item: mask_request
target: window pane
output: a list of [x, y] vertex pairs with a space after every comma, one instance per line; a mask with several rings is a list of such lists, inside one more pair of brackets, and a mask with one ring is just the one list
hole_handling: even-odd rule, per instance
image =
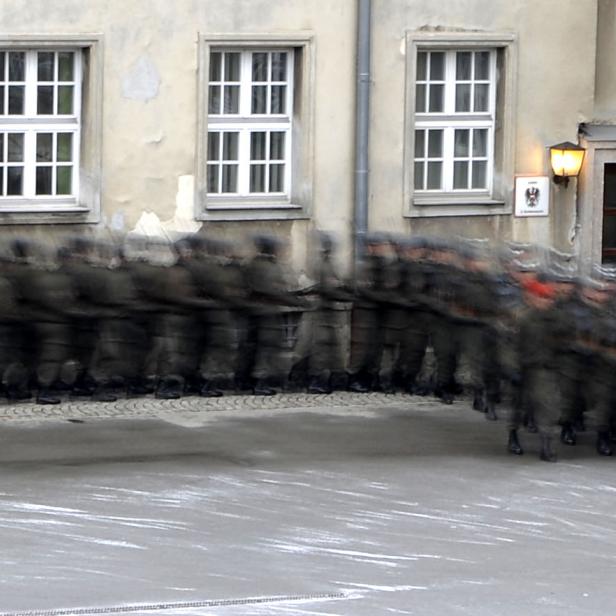
[[240, 54], [236, 52], [225, 53], [225, 81], [240, 81]]
[[488, 129], [475, 129], [473, 132], [473, 157], [483, 157], [487, 156], [487, 147]]
[[4, 195], [4, 177], [3, 170], [0, 166], [0, 195]]
[[7, 160], [10, 162], [23, 162], [24, 138], [24, 133], [9, 133], [8, 136], [8, 147]]
[[441, 189], [441, 176], [442, 162], [428, 162], [427, 183], [427, 189]]
[[422, 84], [418, 84], [416, 87], [416, 112], [421, 113], [426, 111], [426, 86]]
[[251, 160], [266, 160], [266, 132], [251, 132]]
[[209, 77], [209, 81], [221, 81], [221, 74], [222, 54], [219, 52], [213, 52], [210, 54]]
[[460, 81], [469, 80], [471, 79], [471, 70], [472, 54], [469, 52], [458, 52], [456, 55], [456, 80]]
[[285, 156], [285, 133], [280, 131], [270, 132], [270, 151], [269, 160], [284, 160]]
[[425, 81], [427, 77], [427, 52], [419, 52], [417, 55], [416, 80], [419, 81]]
[[252, 165], [250, 169], [250, 192], [265, 192], [265, 165]]
[[469, 129], [459, 129], [455, 130], [454, 143], [454, 157], [465, 157], [469, 156]]
[[457, 84], [456, 87], [455, 112], [469, 112], [471, 107], [470, 102], [471, 90], [471, 86], [468, 84]]
[[442, 157], [443, 147], [443, 130], [428, 130], [428, 158], [438, 158]]
[[215, 193], [219, 192], [218, 187], [218, 177], [219, 165], [207, 165], [207, 193]]
[[454, 164], [454, 178], [453, 189], [468, 189], [468, 168], [469, 164], [465, 161], [455, 161]]
[[61, 81], [73, 81], [74, 77], [74, 54], [71, 52], [58, 52], [58, 79]]
[[256, 114], [265, 114], [266, 112], [267, 90], [267, 86], [252, 86], [252, 100], [251, 113]]
[[235, 132], [224, 132], [223, 135], [223, 160], [229, 161], [229, 160], [233, 161], [238, 160], [238, 149], [239, 133]]
[[414, 187], [416, 190], [420, 190], [424, 188], [424, 162], [416, 162], [414, 166]]
[[73, 136], [72, 133], [57, 133], [57, 145], [56, 160], [59, 162], [70, 162], [73, 160], [72, 153], [72, 140]]
[[472, 187], [477, 189], [486, 188], [486, 177], [487, 163], [482, 161], [480, 162], [474, 162], [472, 168]]
[[232, 192], [237, 192], [237, 165], [222, 165], [222, 188], [221, 192], [225, 193]]
[[430, 91], [429, 112], [442, 112], [444, 104], [443, 100], [444, 86], [442, 85], [430, 85]]
[[9, 81], [25, 81], [25, 56], [24, 52], [9, 52]]
[[1, 85], [3, 86], [0, 86], [0, 113], [2, 116], [5, 112], [4, 98], [5, 90], [5, 86]]
[[22, 115], [24, 112], [24, 86], [10, 86], [8, 96], [8, 113], [12, 115]]
[[36, 162], [52, 162], [52, 153], [53, 147], [52, 145], [53, 137], [51, 133], [38, 133], [36, 137]]
[[36, 195], [48, 195], [52, 194], [52, 166], [46, 166], [44, 167], [36, 167]]
[[274, 164], [270, 165], [269, 186], [269, 192], [284, 192], [284, 164]]
[[207, 152], [208, 160], [219, 160], [219, 145], [220, 141], [219, 139], [220, 133], [216, 132], [208, 132], [208, 141]]
[[7, 167], [7, 195], [23, 195], [23, 167]]
[[54, 52], [39, 52], [37, 55], [38, 64], [37, 75], [38, 81], [54, 81]]
[[239, 113], [239, 86], [226, 86], [224, 89], [224, 108], [223, 113], [228, 114], [235, 114]]
[[271, 114], [284, 114], [286, 111], [286, 86], [271, 86]]
[[271, 77], [272, 81], [286, 81], [287, 77], [286, 75], [287, 57], [287, 53], [283, 52], [273, 52], [271, 56], [272, 65], [271, 66]]
[[267, 53], [257, 52], [259, 53], [253, 53], [252, 58], [252, 82], [262, 82], [267, 81], [267, 77], [268, 55]]
[[209, 91], [208, 114], [220, 114], [221, 96], [221, 90], [220, 86], [210, 86]]
[[424, 158], [425, 154], [425, 130], [415, 130], [415, 158]]
[[58, 86], [58, 114], [65, 115], [69, 115], [73, 113], [73, 86]]
[[487, 84], [482, 84], [478, 85], [475, 85], [474, 111], [478, 112], [481, 111], [488, 111], [489, 85]]
[[[5, 82], [6, 68], [5, 66], [6, 64], [5, 60], [6, 56], [5, 52], [0, 52], [0, 82]], [[2, 175], [0, 172], [0, 176]]]
[[[4, 162], [4, 134], [0, 132], [0, 162]], [[0, 171], [0, 177], [2, 174], [1, 169]]]
[[72, 192], [72, 166], [57, 166], [56, 191], [56, 195], [70, 195]]
[[38, 86], [37, 91], [37, 114], [42, 115], [53, 114], [53, 86]]
[[490, 56], [489, 52], [475, 52], [475, 80], [489, 80], [489, 62]]
[[432, 52], [430, 55], [430, 80], [444, 80], [444, 64], [445, 54], [442, 52]]

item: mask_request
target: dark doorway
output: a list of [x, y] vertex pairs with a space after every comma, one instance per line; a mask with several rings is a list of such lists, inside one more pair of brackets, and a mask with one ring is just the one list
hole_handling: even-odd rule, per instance
[[616, 263], [616, 163], [606, 163], [604, 166], [604, 183], [603, 206], [603, 223], [602, 246], [602, 263]]

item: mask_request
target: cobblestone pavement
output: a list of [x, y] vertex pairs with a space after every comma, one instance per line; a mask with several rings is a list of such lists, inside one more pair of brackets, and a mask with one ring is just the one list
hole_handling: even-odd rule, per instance
[[336, 392], [329, 395], [312, 395], [304, 393], [286, 393], [273, 396], [231, 395], [218, 398], [202, 398], [198, 396], [187, 396], [177, 400], [158, 400], [153, 397], [125, 398], [113, 403], [96, 402], [86, 399], [69, 399], [57, 405], [39, 405], [32, 402], [16, 403], [6, 403], [0, 406], [0, 421], [5, 423], [63, 421], [70, 420], [83, 421], [109, 418], [120, 419], [151, 419], [155, 418], [168, 419], [173, 416], [187, 424], [193, 419], [199, 424], [222, 415], [240, 415], [271, 414], [278, 410], [297, 411], [327, 409], [330, 414], [352, 407], [370, 412], [378, 408], [407, 408], [431, 410], [443, 405], [432, 397], [413, 397], [401, 394], [382, 394], [378, 393], [358, 394], [347, 392]]

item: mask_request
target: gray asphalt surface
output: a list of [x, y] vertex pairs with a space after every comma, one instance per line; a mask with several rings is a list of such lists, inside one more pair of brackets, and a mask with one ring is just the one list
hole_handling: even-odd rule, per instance
[[79, 410], [26, 421], [0, 420], [0, 614], [139, 614], [239, 616], [273, 614], [374, 616], [382, 614], [563, 615], [609, 614], [616, 592], [613, 587], [616, 570], [616, 460], [596, 457], [591, 433], [583, 435], [577, 448], [561, 449], [557, 465], [539, 462], [537, 436], [521, 434], [528, 453], [519, 458], [505, 454], [505, 422], [489, 423], [461, 402], [447, 408], [431, 401], [397, 397], [376, 397], [371, 404], [304, 408], [253, 408], [236, 398], [234, 410], [198, 413], [198, 407], [159, 409], [151, 416], [104, 417], [85, 411], [78, 418], [86, 423], [69, 423]]

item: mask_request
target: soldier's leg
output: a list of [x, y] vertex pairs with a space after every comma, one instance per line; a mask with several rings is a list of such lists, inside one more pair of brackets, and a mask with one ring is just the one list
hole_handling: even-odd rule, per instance
[[213, 310], [208, 313], [207, 341], [205, 352], [201, 358], [200, 373], [203, 380], [201, 395], [208, 397], [217, 397], [222, 395], [224, 389], [229, 388], [233, 382], [236, 366], [239, 341], [238, 336], [238, 331], [231, 312], [224, 310]]
[[613, 452], [610, 441], [610, 429], [612, 417], [612, 382], [613, 370], [611, 366], [604, 362], [599, 361], [595, 368], [595, 373], [591, 383], [591, 393], [592, 407], [594, 412], [597, 435], [596, 447], [598, 455], [611, 456]]
[[255, 363], [253, 368], [252, 375], [256, 382], [254, 389], [255, 395], [272, 395], [277, 392], [270, 384], [281, 379], [284, 371], [282, 354], [284, 341], [284, 326], [281, 314], [262, 316], [257, 319], [257, 345]]
[[376, 310], [364, 308], [354, 308], [352, 313], [351, 332], [351, 344], [349, 366], [349, 389], [358, 392], [367, 391], [372, 387], [375, 369], [380, 362], [380, 358], [382, 347], [378, 322], [378, 315]]
[[69, 358], [70, 336], [69, 328], [65, 324], [40, 322], [36, 327], [39, 338], [39, 353], [36, 371], [39, 390], [37, 398], [37, 402], [41, 404], [56, 404], [60, 402], [60, 398], [51, 391], [53, 385], [58, 382], [63, 363]]
[[560, 412], [558, 380], [557, 371], [544, 368], [535, 368], [527, 372], [526, 385], [531, 405], [534, 411], [534, 415], [541, 441], [541, 459], [545, 461], [556, 461], [556, 455], [553, 445], [555, 436], [558, 430], [558, 423]]
[[459, 333], [454, 325], [444, 318], [439, 318], [434, 321], [434, 325], [432, 333], [432, 341], [436, 362], [436, 381], [435, 394], [445, 402], [449, 404], [453, 402], [454, 394], [454, 379], [457, 362], [457, 352], [459, 345], [458, 337]]
[[417, 382], [423, 363], [429, 341], [429, 335], [427, 327], [423, 327], [418, 317], [417, 319], [413, 318], [410, 326], [405, 329], [402, 335], [402, 340], [400, 352], [400, 369], [405, 389], [408, 393], [422, 395], [426, 395], [429, 389], [427, 385], [423, 385]]

